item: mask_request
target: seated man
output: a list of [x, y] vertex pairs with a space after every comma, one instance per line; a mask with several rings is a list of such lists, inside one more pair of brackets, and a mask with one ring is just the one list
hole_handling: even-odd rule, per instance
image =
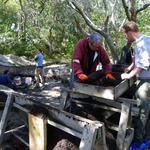
[[[105, 50], [102, 46], [102, 37], [100, 34], [96, 33], [93, 33], [88, 36], [80, 40], [79, 41], [76, 45], [74, 51], [73, 57], [72, 60], [72, 64], [73, 76], [75, 79], [79, 79], [81, 81], [95, 81], [99, 79], [103, 76], [107, 76], [105, 77], [109, 79], [115, 80], [111, 72], [111, 67], [109, 58]], [[97, 66], [100, 62], [102, 65], [102, 70], [100, 70], [96, 71]]]
[[8, 76], [9, 70], [5, 70], [1, 75], [0, 73], [0, 84], [7, 86], [11, 86], [12, 85], [12, 81], [9, 75]]

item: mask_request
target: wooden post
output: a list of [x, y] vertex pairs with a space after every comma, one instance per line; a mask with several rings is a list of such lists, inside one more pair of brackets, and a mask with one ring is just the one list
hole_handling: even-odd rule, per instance
[[41, 118], [33, 115], [31, 114], [28, 115], [29, 121], [28, 119], [29, 123], [29, 149], [32, 150], [46, 150], [47, 148], [47, 120]]
[[124, 148], [124, 144], [126, 133], [128, 123], [130, 111], [130, 104], [126, 103], [122, 103], [121, 116], [120, 114], [119, 128], [117, 136], [117, 141], [116, 139], [117, 146], [117, 150], [123, 150]]
[[60, 109], [63, 110], [64, 110], [69, 96], [69, 92], [67, 91], [63, 91], [61, 96], [62, 98], [62, 99], [60, 103]]
[[13, 104], [13, 100], [12, 95], [10, 92], [8, 95], [7, 93], [7, 98], [3, 112], [0, 122], [0, 146], [1, 144], [3, 139], [3, 135], [5, 131], [6, 125], [7, 127], [8, 116], [11, 111]]

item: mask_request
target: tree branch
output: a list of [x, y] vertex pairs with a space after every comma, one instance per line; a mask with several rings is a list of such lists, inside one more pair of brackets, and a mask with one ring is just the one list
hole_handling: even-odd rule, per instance
[[40, 15], [42, 13], [45, 8], [46, 0], [43, 1], [43, 0], [40, 2], [41, 4], [40, 8], [41, 6]]
[[126, 15], [129, 21], [130, 19], [131, 21], [131, 15], [130, 17], [129, 9], [126, 2], [124, 1], [126, 0], [122, 0], [123, 7], [125, 11]]
[[144, 10], [148, 7], [150, 6], [150, 3], [146, 3], [148, 4], [143, 5], [143, 7], [137, 10], [136, 13], [138, 13]]
[[6, 0], [2, 2], [4, 3], [5, 4], [10, 0]]
[[[106, 33], [105, 30], [95, 25], [83, 11], [75, 2], [69, 2], [68, 0], [68, 4], [82, 16], [88, 26], [93, 30], [101, 34], [105, 39], [107, 43], [110, 48], [114, 61], [115, 62], [117, 62], [119, 60], [118, 57], [117, 53], [116, 52], [116, 48], [113, 43], [112, 39], [107, 31]], [[107, 17], [105, 22], [106, 24], [108, 23], [108, 19]]]
[[104, 22], [104, 29], [106, 33], [108, 30], [109, 17], [110, 18], [109, 16], [107, 4], [106, 0], [103, 0], [104, 7], [106, 15], [106, 18]]
[[75, 15], [74, 18], [76, 25], [79, 30], [83, 35], [87, 35], [88, 34], [81, 26], [79, 21]]
[[94, 30], [97, 31], [104, 36], [105, 34], [103, 30], [99, 28], [97, 28], [99, 27], [95, 25], [89, 18], [82, 10], [75, 2], [69, 2], [69, 5], [73, 6], [73, 10], [74, 9], [82, 16], [89, 27]]

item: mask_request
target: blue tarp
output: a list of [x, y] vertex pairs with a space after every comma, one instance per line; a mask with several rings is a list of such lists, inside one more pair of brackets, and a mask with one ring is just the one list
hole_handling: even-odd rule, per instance
[[147, 147], [150, 146], [150, 137], [148, 137], [144, 139], [143, 142], [133, 142], [131, 145], [129, 150], [147, 150]]

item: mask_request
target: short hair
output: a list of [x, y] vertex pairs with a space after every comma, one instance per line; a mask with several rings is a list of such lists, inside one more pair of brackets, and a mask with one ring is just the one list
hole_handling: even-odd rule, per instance
[[103, 38], [99, 33], [95, 32], [94, 32], [90, 34], [89, 38], [89, 42], [94, 42], [94, 41], [98, 42], [102, 42]]
[[38, 51], [42, 53], [43, 52], [41, 48], [39, 48]]
[[129, 21], [128, 23], [124, 24], [123, 28], [125, 32], [131, 31], [135, 32], [138, 32], [138, 28], [137, 24], [133, 21]]

